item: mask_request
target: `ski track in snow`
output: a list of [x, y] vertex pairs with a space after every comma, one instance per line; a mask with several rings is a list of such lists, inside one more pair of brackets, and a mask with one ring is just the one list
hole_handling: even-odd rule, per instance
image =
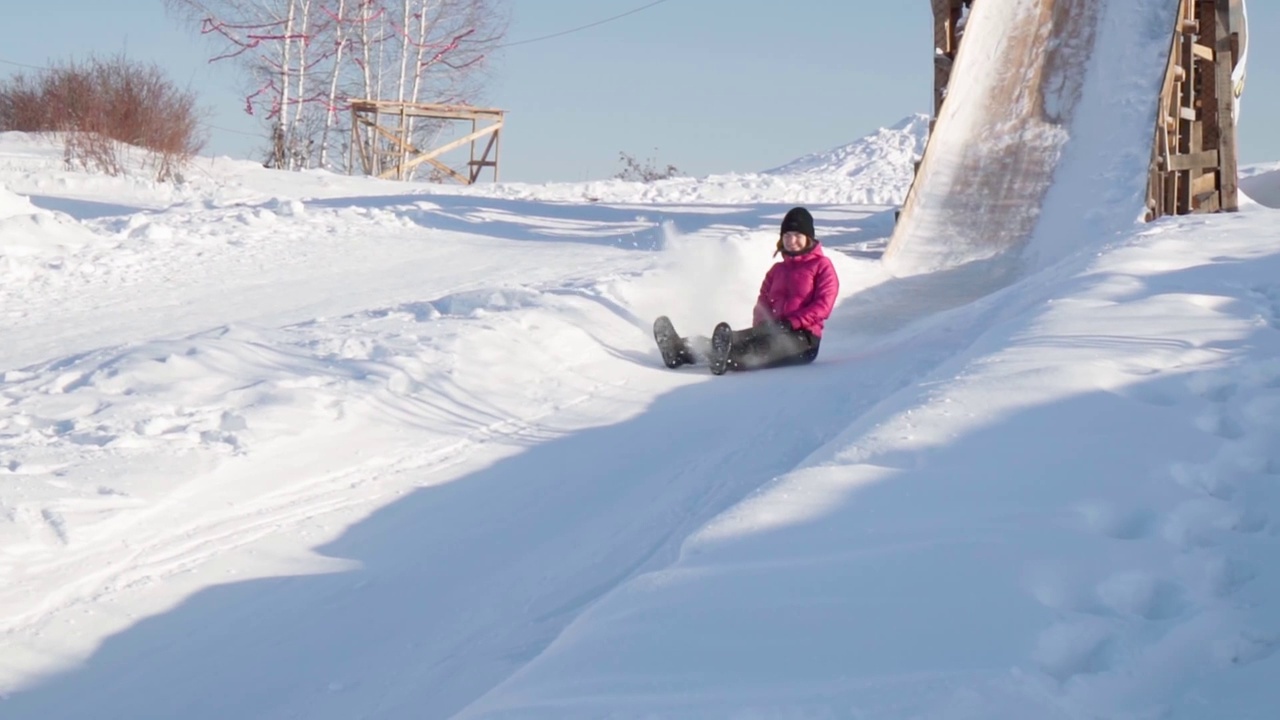
[[[293, 193], [277, 195], [272, 175], [234, 166], [182, 189], [39, 170], [41, 152], [20, 156], [0, 137], [13, 166], [0, 165], [0, 319], [11, 342], [0, 351], [0, 713], [6, 717], [629, 717], [1041, 717], [1191, 720], [1198, 706], [1248, 711], [1280, 643], [1274, 603], [1280, 388], [1280, 288], [1271, 271], [1183, 278], [1184, 257], [1210, 268], [1259, 260], [1231, 231], [1263, 240], [1270, 215], [1158, 225], [1110, 248], [1098, 267], [1085, 256], [1013, 284], [992, 266], [888, 280], [871, 261], [890, 228], [891, 209], [838, 206], [851, 185], [782, 176], [634, 187], [613, 183], [396, 194], [386, 184], [302, 174]], [[997, 646], [1020, 648], [1010, 666], [799, 681], [668, 694], [661, 675], [643, 666], [645, 639], [702, 638], [687, 654], [712, 652], [718, 637], [693, 634], [755, 601], [788, 617], [795, 593], [829, 621], [814, 644], [869, 627], [823, 609], [875, 593], [855, 584], [834, 591], [802, 573], [809, 566], [857, 580], [869, 557], [892, 554], [910, 568], [920, 547], [931, 547], [994, 588], [1013, 574], [1023, 602]], [[861, 472], [938, 471], [924, 445], [979, 434], [969, 422], [1065, 389], [1105, 396], [1092, 415], [1151, 421], [1177, 438], [1176, 450], [1135, 449], [1127, 478], [1055, 475], [1041, 497], [1012, 481], [1028, 464], [976, 466], [971, 497], [943, 483], [944, 509], [911, 497], [912, 482], [859, 508], [838, 501]], [[744, 320], [786, 207], [812, 202], [842, 276], [844, 299], [815, 366], [720, 378], [660, 368], [646, 324], [664, 311], [687, 333], [721, 318]], [[781, 572], [740, 594], [678, 594], [683, 577], [755, 576], [772, 562]], [[966, 553], [1011, 528], [1021, 533], [1012, 568], [968, 567]], [[594, 641], [624, 662], [641, 657], [633, 676], [591, 659]], [[1008, 442], [1053, 450], [1034, 429], [1008, 428]], [[718, 610], [663, 636], [667, 615]], [[1062, 348], [1060, 367], [1035, 353], [1038, 343]], [[685, 655], [677, 641], [653, 662], [664, 667]], [[1188, 325], [1137, 332], [1170, 316]], [[615, 684], [591, 695], [596, 669]], [[1200, 250], [1215, 232], [1222, 257]], [[951, 611], [967, 607], [957, 580]], [[869, 625], [911, 621], [910, 610]], [[960, 442], [955, 468], [973, 467]], [[776, 660], [804, 667], [804, 651]], [[775, 531], [784, 541], [754, 556]], [[873, 545], [891, 527], [893, 547]], [[931, 598], [903, 596], [907, 609]]]
[[[0, 472], [18, 485], [4, 496], [4, 647], [0, 678], [11, 689], [88, 652], [111, 633], [183, 613], [210, 583], [298, 574], [366, 571], [355, 587], [409, 582], [404, 597], [421, 597], [423, 582], [454, 579], [433, 616], [454, 619], [427, 648], [389, 650], [390, 637], [332, 665], [335, 687], [359, 681], [364, 666], [394, 662], [431, 703], [414, 705], [432, 716], [460, 708], [531, 656], [595, 598], [643, 569], [669, 562], [681, 538], [755, 486], [790, 467], [837, 428], [844, 397], [837, 368], [826, 368], [819, 383], [803, 380], [801, 399], [831, 407], [833, 420], [810, 428], [794, 392], [752, 377], [705, 387], [700, 397], [672, 397], [664, 411], [645, 410], [654, 393], [692, 387], [699, 375], [655, 369], [646, 324], [655, 306], [701, 300], [704, 312], [744, 314], [741, 288], [767, 267], [770, 230], [785, 207], [645, 206], [565, 210], [545, 202], [377, 196], [289, 199], [120, 203], [43, 195], [31, 204], [9, 193], [5, 221], [39, 242], [4, 248], [6, 329], [22, 340], [6, 348], [0, 442], [6, 457]], [[173, 649], [165, 643], [126, 650], [129, 666], [146, 658], [149, 678], [128, 680], [106, 707], [136, 717], [187, 713], [197, 694], [210, 717], [245, 711], [213, 684], [198, 690], [166, 669], [187, 667], [201, 647], [217, 656], [253, 639], [231, 628], [245, 619], [215, 613], [194, 624], [218, 629]], [[291, 536], [329, 556], [324, 544], [430, 488], [456, 488], [446, 515], [421, 538], [428, 557], [395, 559], [397, 545], [422, 530], [393, 521], [362, 542], [374, 560], [355, 553], [355, 564], [310, 554], [282, 539]], [[6, 705], [18, 712], [29, 702], [48, 718], [85, 712], [76, 694], [60, 693], [56, 674], [32, 690], [12, 693]], [[249, 626], [340, 622], [287, 591], [283, 600], [259, 605]], [[735, 271], [718, 299], [669, 273], [681, 263]], [[616, 453], [629, 436], [660, 437], [687, 421], [695, 431], [670, 440], [678, 454]], [[833, 232], [882, 232], [883, 209], [827, 213]], [[746, 383], [760, 399], [711, 431], [697, 417], [741, 394]], [[477, 546], [492, 562], [460, 576], [442, 547]], [[269, 653], [234, 672], [248, 695], [270, 678]], [[110, 638], [76, 674], [116, 673]], [[87, 637], [65, 630], [78, 616], [106, 611]], [[742, 442], [784, 448], [766, 459], [742, 454]], [[487, 523], [527, 513], [531, 519], [508, 532]], [[789, 433], [773, 427], [774, 405], [793, 415]], [[353, 233], [367, 236], [356, 257], [347, 251]], [[393, 577], [367, 568], [391, 559]], [[398, 578], [405, 562], [420, 568], [411, 579]], [[583, 506], [567, 518], [552, 508]]]
[[[895, 361], [937, 351], [913, 382], [850, 419], [851, 427], [809, 456], [797, 470], [769, 483], [692, 534], [675, 563], [635, 579], [582, 614], [547, 651], [460, 715], [469, 718], [714, 717], [970, 717], [1137, 718], [1266, 717], [1275, 695], [1271, 682], [1280, 631], [1276, 602], [1280, 582], [1269, 561], [1280, 543], [1276, 412], [1280, 391], [1274, 278], [1280, 247], [1261, 230], [1272, 218], [1254, 215], [1157, 225], [1095, 259], [1086, 256], [931, 318], [889, 353]], [[873, 354], [857, 360], [859, 375], [887, 391]]]

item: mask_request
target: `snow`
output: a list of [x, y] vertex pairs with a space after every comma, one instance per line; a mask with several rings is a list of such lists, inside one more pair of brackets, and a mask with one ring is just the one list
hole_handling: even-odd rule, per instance
[[854, 178], [860, 186], [863, 204], [893, 205], [902, 203], [908, 192], [916, 163], [923, 154], [929, 133], [930, 118], [926, 115], [917, 114], [908, 117], [888, 128], [883, 128], [853, 143], [803, 157], [779, 167], [765, 171], [770, 175], [807, 175], [828, 178]]
[[851, 407], [852, 424], [799, 465], [689, 536], [676, 563], [631, 582], [591, 608], [546, 651], [463, 717], [756, 717], [1129, 718], [1268, 717], [1278, 698], [1272, 682], [1280, 638], [1275, 553], [1280, 385], [1276, 218], [1259, 214], [1158, 223], [1108, 253], [1076, 260], [1049, 277], [1036, 275], [975, 303], [925, 319], [887, 350], [869, 349], [847, 382], [886, 388], [879, 365], [931, 353], [947, 355], [866, 411]]
[[[1086, 91], [1047, 207], [1062, 217], [1098, 182], [1106, 184], [1099, 213], [1032, 240], [1038, 260], [1014, 271], [981, 263], [895, 277], [879, 261], [908, 177], [919, 119], [771, 172], [662, 181], [431, 186], [313, 173], [283, 174], [225, 158], [201, 158], [177, 185], [67, 171], [47, 138], [0, 134], [0, 718], [766, 718], [1269, 719], [1280, 700], [1280, 571], [1280, 236], [1270, 186], [1280, 163], [1246, 167], [1244, 212], [1135, 224], [1130, 209], [1142, 151], [1117, 155], [1101, 179], [1082, 170], [1101, 128]], [[716, 320], [745, 325], [786, 209], [808, 204], [843, 283], [815, 365], [715, 378], [702, 369], [665, 370], [648, 333], [653, 316], [666, 312], [685, 333], [707, 332]], [[1139, 7], [1115, 2], [1097, 56], [1128, 63], [1105, 38]], [[1091, 77], [1089, 91], [1130, 93], [1127, 77]]]
[[1280, 209], [1280, 163], [1270, 163], [1259, 165], [1254, 165], [1241, 168], [1240, 190], [1247, 199], [1271, 208]]

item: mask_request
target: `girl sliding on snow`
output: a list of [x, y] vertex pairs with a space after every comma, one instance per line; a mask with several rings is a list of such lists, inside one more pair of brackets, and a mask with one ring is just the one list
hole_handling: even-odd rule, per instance
[[659, 317], [654, 323], [654, 334], [665, 364], [672, 369], [704, 358], [713, 373], [719, 375], [728, 370], [748, 370], [810, 363], [817, 357], [824, 324], [831, 312], [838, 294], [839, 282], [831, 261], [825, 256], [817, 239], [811, 214], [803, 206], [788, 210], [782, 222], [775, 256], [780, 252], [784, 257], [766, 273], [753, 313], [753, 327], [734, 332], [727, 323], [718, 323], [710, 337], [680, 338], [667, 317]]

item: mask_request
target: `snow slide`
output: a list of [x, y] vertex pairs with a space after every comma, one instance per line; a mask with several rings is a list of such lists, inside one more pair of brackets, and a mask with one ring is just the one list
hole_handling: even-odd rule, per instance
[[885, 258], [891, 270], [901, 276], [927, 273], [1001, 255], [1007, 250], [1033, 249], [1032, 264], [1042, 267], [1069, 252], [1083, 236], [1120, 230], [1141, 213], [1151, 134], [1177, 0], [988, 0], [975, 4], [966, 25], [947, 96]]

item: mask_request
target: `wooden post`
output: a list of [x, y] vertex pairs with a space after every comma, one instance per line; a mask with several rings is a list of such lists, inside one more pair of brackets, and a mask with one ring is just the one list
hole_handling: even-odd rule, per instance
[[499, 164], [500, 136], [500, 132], [495, 132], [493, 137], [494, 149], [493, 171], [494, 175], [494, 183], [498, 182], [499, 176]]
[[407, 178], [406, 167], [409, 155], [408, 144], [407, 140], [409, 136], [410, 130], [408, 125], [405, 106], [402, 104], [399, 108], [399, 119], [398, 136], [406, 141], [399, 144], [399, 155], [396, 168], [396, 179], [402, 181]]
[[1219, 152], [1220, 206], [1223, 211], [1235, 211], [1239, 209], [1237, 144], [1235, 122], [1235, 100], [1232, 76], [1239, 52], [1238, 34], [1231, 24], [1231, 6], [1229, 0], [1218, 0], [1216, 11], [1216, 28], [1214, 45], [1216, 56], [1216, 93], [1219, 140], [1217, 146]]
[[935, 79], [933, 121], [936, 122], [946, 95], [946, 89], [950, 81], [952, 67], [959, 49], [960, 37], [958, 27], [964, 12], [964, 0], [931, 0], [934, 16], [934, 47]]
[[359, 117], [353, 105], [350, 111], [350, 120], [351, 130], [349, 144], [349, 154], [348, 165], [349, 171], [355, 167], [355, 162], [358, 140]]
[[[1194, 146], [1189, 124], [1195, 122], [1196, 116], [1195, 106], [1199, 79], [1193, 52], [1194, 38], [1193, 34], [1181, 33], [1177, 60], [1181, 78], [1175, 115], [1177, 130], [1177, 153], [1182, 156], [1200, 152], [1203, 148]], [[1175, 213], [1186, 214], [1195, 210], [1191, 181], [1197, 169], [1192, 168], [1184, 171], [1177, 171], [1174, 180], [1177, 189], [1176, 194]], [[1189, 0], [1184, 0], [1183, 4], [1189, 14], [1184, 20], [1183, 27], [1196, 27], [1198, 18], [1196, 3]]]

